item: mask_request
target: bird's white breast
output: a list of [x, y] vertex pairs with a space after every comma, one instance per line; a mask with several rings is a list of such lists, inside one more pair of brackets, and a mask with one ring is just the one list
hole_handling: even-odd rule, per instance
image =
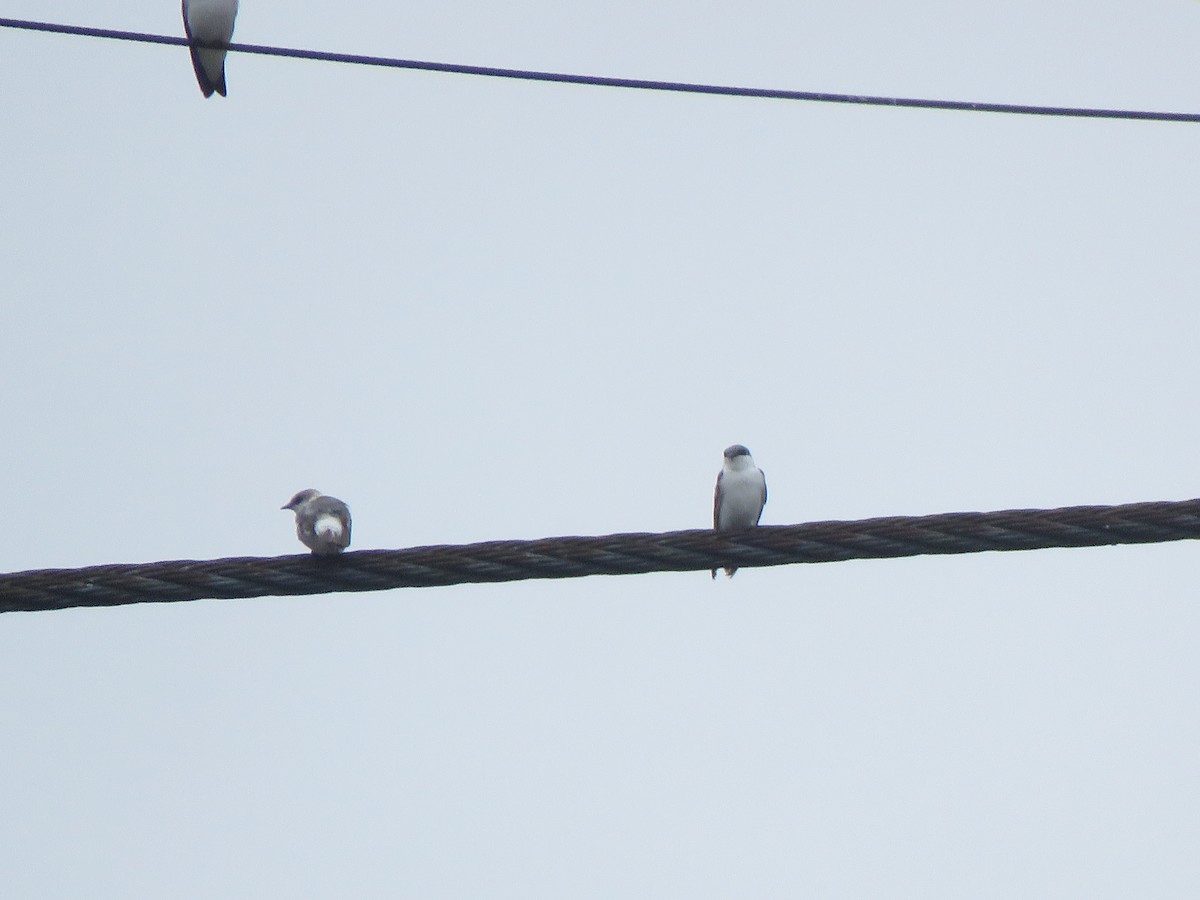
[[237, 0], [188, 0], [185, 9], [185, 16], [193, 39], [203, 41], [228, 42], [232, 36], [238, 5]]
[[733, 471], [726, 471], [721, 480], [717, 527], [721, 529], [748, 527], [756, 524], [762, 511], [762, 498], [763, 476], [761, 471], [754, 467]]

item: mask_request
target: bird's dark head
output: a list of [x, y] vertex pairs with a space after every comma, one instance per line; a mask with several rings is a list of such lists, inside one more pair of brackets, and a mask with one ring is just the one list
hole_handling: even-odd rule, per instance
[[320, 495], [319, 491], [315, 489], [306, 489], [297, 493], [290, 499], [288, 503], [280, 508], [284, 510], [294, 510], [301, 505]]

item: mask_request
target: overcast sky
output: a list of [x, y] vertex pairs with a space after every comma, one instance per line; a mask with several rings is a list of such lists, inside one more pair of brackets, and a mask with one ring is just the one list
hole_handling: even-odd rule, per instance
[[[228, 98], [202, 99], [185, 49], [0, 30], [0, 373], [3, 383], [1, 570], [299, 552], [286, 499], [314, 486], [351, 504], [356, 549], [707, 526], [723, 447], [747, 443], [769, 480], [765, 523], [1197, 497], [1199, 126], [850, 107], [524, 83], [231, 54]], [[1186, 543], [750, 569], [715, 583], [701, 572], [0, 616], [0, 870], [11, 897], [1195, 897], [1200, 890], [1197, 549]], [[796, 89], [1063, 105], [1200, 111], [1200, 3], [1185, 0], [957, 2], [423, 3], [244, 0], [234, 40], [474, 64]], [[174, 0], [7, 0], [1, 15], [182, 35]]]

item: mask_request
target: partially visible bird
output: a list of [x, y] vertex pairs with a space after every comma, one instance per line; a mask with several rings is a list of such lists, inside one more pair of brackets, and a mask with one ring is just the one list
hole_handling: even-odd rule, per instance
[[[749, 451], [744, 445], [736, 444], [725, 449], [723, 467], [717, 478], [714, 495], [714, 529], [718, 531], [729, 531], [753, 527], [758, 524], [767, 499], [767, 490], [764, 472], [755, 465]], [[725, 566], [724, 570], [728, 578], [733, 576], [738, 568]], [[714, 567], [711, 578], [716, 579], [717, 571]]]
[[[228, 44], [232, 38], [239, 0], [182, 0], [182, 11], [186, 34], [189, 42]], [[192, 45], [190, 51], [196, 76], [201, 90], [206, 98], [211, 97], [214, 92], [226, 97], [227, 93], [224, 66], [227, 50], [214, 48], [203, 48]]]
[[297, 493], [280, 509], [291, 510], [295, 513], [297, 535], [300, 541], [315, 554], [322, 556], [336, 555], [349, 547], [351, 536], [351, 516], [348, 506], [339, 499], [324, 495], [314, 489], [306, 489]]

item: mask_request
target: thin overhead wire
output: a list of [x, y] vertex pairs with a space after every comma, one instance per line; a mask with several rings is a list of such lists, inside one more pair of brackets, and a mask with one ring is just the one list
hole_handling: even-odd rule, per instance
[[621, 534], [597, 537], [560, 537], [529, 541], [500, 541], [468, 545], [358, 551], [331, 557], [300, 556], [163, 562], [34, 571], [0, 575], [0, 612], [34, 611], [161, 602], [371, 591], [399, 588], [662, 572], [705, 571], [728, 564], [745, 568], [864, 559], [1148, 543], [1200, 538], [1200, 500], [1185, 501], [869, 519], [752, 528], [722, 534], [709, 529], [649, 534]]
[[[1066, 117], [1200, 123], [1200, 113], [1194, 113], [945, 100], [787, 90], [560, 73], [436, 62], [238, 43], [229, 43], [228, 49], [234, 52], [372, 66], [534, 81], [683, 93], [860, 105]], [[146, 43], [188, 46], [187, 37], [162, 35], [6, 18], [0, 18], [0, 27]]]

